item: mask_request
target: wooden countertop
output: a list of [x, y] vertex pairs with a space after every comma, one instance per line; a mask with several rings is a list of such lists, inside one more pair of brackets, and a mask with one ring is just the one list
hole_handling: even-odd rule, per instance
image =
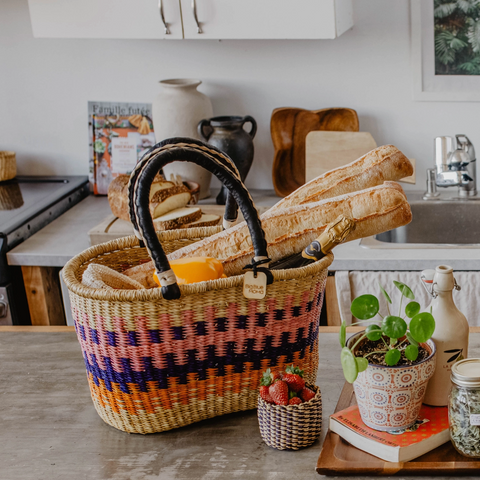
[[[327, 428], [329, 415], [333, 412], [344, 383], [339, 357], [339, 349], [336, 332], [339, 327], [323, 327], [319, 338], [319, 368], [316, 382], [322, 391], [323, 413], [323, 434], [311, 447], [296, 451], [278, 451], [263, 444], [259, 431], [256, 410], [225, 415], [162, 433], [149, 435], [128, 434], [117, 430], [104, 423], [97, 414], [90, 396], [81, 349], [72, 327], [0, 327], [0, 383], [1, 387], [0, 472], [1, 479], [29, 480], [36, 479], [63, 480], [110, 480], [153, 479], [160, 480], [221, 479], [264, 480], [319, 479], [315, 467]], [[471, 336], [470, 349], [472, 356], [480, 356], [480, 335], [476, 333]]]

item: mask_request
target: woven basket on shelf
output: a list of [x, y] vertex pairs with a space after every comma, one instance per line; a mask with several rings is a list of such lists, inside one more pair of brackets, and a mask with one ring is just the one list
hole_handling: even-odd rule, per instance
[[16, 156], [15, 152], [11, 151], [0, 151], [0, 181], [4, 181], [12, 179], [15, 177], [17, 172], [16, 167]]
[[307, 387], [317, 392], [315, 397], [310, 401], [297, 405], [287, 405], [289, 406], [276, 405], [265, 402], [259, 395], [258, 400], [258, 417], [260, 432], [264, 442], [269, 446], [281, 450], [297, 450], [309, 446], [314, 443], [321, 433], [322, 419], [322, 406], [321, 393], [319, 387], [307, 384]]
[[[168, 253], [220, 231], [220, 226], [169, 231], [151, 235], [144, 227], [151, 219], [142, 213], [141, 204], [148, 211], [148, 184], [142, 193], [140, 187], [136, 188], [135, 207], [141, 237], [146, 240], [147, 248], [142, 248], [137, 238], [132, 236], [92, 247], [69, 261], [64, 269], [64, 278], [69, 290], [76, 330], [83, 352], [89, 384], [95, 408], [104, 421], [121, 430], [138, 433], [150, 433], [164, 431], [223, 414], [256, 408], [260, 378], [264, 369], [280, 370], [293, 363], [303, 369], [308, 382], [315, 382], [318, 365], [318, 326], [328, 268], [334, 258], [331, 254], [319, 261], [302, 268], [285, 270], [273, 270], [273, 283], [267, 286], [265, 299], [249, 300], [243, 296], [243, 275], [177, 287], [181, 296], [167, 300], [170, 294], [165, 287], [140, 290], [106, 290], [89, 288], [81, 284], [82, 275], [90, 263], [103, 264], [119, 271], [159, 256], [159, 251]], [[215, 159], [219, 154], [211, 147], [193, 140], [185, 147], [185, 138], [182, 143], [160, 144], [153, 148], [138, 168], [167, 152], [169, 161], [184, 159], [190, 152], [192, 161], [207, 157]], [[245, 192], [243, 185], [233, 174], [221, 174], [227, 167], [212, 169], [223, 180], [232, 180], [227, 188]], [[253, 227], [253, 210], [240, 206], [252, 229], [257, 228], [256, 239], [261, 228]], [[141, 170], [137, 177], [139, 183], [145, 183]], [[157, 163], [150, 173], [159, 172]], [[237, 195], [240, 204], [246, 198]]]

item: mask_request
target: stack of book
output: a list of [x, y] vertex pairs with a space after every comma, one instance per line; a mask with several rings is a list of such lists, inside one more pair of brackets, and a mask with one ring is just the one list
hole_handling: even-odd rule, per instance
[[336, 433], [352, 445], [359, 449], [389, 462], [407, 462], [428, 452], [449, 441], [448, 407], [431, 407], [423, 404], [417, 423], [409, 429], [392, 433], [382, 432], [369, 428], [362, 422], [357, 404], [348, 408], [331, 415], [329, 426], [330, 430]]

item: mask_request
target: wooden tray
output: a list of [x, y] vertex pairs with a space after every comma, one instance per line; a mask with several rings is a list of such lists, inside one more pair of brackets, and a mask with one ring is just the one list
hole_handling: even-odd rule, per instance
[[[409, 462], [401, 463], [395, 463], [387, 462], [362, 451], [352, 446], [336, 434], [328, 430], [317, 464], [316, 470], [319, 474], [335, 476], [342, 475], [354, 476], [371, 475], [392, 475], [443, 476], [455, 477], [461, 475], [480, 476], [480, 460], [467, 458], [458, 453], [450, 442], [443, 445]], [[352, 385], [346, 382], [336, 407], [335, 412], [342, 410], [356, 403]]]
[[348, 108], [330, 108], [312, 111], [299, 108], [278, 108], [273, 111], [271, 119], [271, 135], [275, 151], [272, 172], [273, 184], [277, 195], [284, 197], [291, 193], [305, 183], [305, 161], [306, 137], [309, 132], [321, 130], [332, 131], [346, 131], [359, 132], [359, 123], [356, 111]]

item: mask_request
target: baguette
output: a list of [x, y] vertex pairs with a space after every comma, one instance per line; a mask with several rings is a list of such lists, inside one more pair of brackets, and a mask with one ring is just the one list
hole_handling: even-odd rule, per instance
[[[393, 182], [385, 182], [383, 185], [305, 205], [297, 205], [286, 209], [270, 210], [261, 216], [268, 246], [269, 257], [274, 261], [299, 252], [322, 233], [326, 226], [341, 214], [345, 215], [355, 220], [357, 224], [356, 230], [349, 235], [348, 241], [380, 233], [406, 224], [411, 221], [411, 211], [401, 186]], [[194, 256], [205, 256], [217, 258], [222, 261], [226, 276], [241, 274], [243, 268], [253, 257], [253, 249], [249, 232], [245, 221], [231, 228], [175, 251], [168, 255], [169, 260]], [[126, 275], [145, 285], [150, 285], [153, 267], [153, 261], [124, 271]]]
[[413, 166], [406, 156], [393, 145], [384, 145], [371, 151], [348, 165], [329, 171], [312, 180], [296, 190], [273, 206], [270, 211], [322, 200], [380, 185], [385, 181], [396, 181], [413, 174]]

